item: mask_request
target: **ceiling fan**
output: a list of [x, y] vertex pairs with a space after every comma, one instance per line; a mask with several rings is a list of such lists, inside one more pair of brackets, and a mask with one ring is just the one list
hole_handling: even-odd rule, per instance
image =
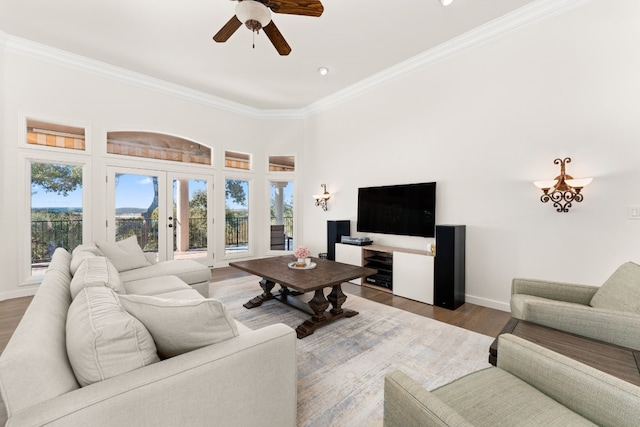
[[243, 23], [244, 25], [256, 34], [262, 29], [276, 49], [280, 55], [287, 55], [291, 52], [291, 48], [271, 19], [271, 12], [287, 14], [318, 17], [322, 15], [324, 9], [320, 0], [239, 0], [235, 10], [236, 14], [212, 37], [217, 42], [224, 42], [228, 40]]

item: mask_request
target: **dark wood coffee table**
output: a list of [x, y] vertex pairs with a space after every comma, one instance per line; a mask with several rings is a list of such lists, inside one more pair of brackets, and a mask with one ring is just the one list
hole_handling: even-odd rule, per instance
[[[510, 333], [520, 337], [544, 347], [631, 383], [640, 386], [640, 351], [635, 350], [607, 343], [513, 318], [511, 318], [501, 333]], [[498, 339], [496, 338], [490, 347], [489, 362], [495, 366], [499, 356]]]
[[[290, 306], [311, 314], [311, 318], [299, 325], [296, 329], [297, 337], [302, 338], [312, 334], [318, 328], [341, 318], [355, 316], [359, 312], [341, 307], [347, 299], [341, 288], [341, 284], [350, 280], [377, 273], [377, 270], [345, 264], [323, 259], [313, 258], [312, 262], [317, 263], [315, 268], [306, 270], [290, 269], [288, 264], [297, 260], [294, 256], [287, 255], [283, 256], [236, 262], [232, 262], [228, 265], [264, 278], [259, 283], [264, 292], [243, 305], [248, 309], [254, 308], [271, 299], [275, 299]], [[314, 290], [314, 297], [306, 304], [294, 297]], [[282, 288], [275, 294], [270, 293], [276, 283]], [[326, 298], [323, 290], [328, 287], [333, 288]], [[331, 303], [331, 311], [325, 311]]]

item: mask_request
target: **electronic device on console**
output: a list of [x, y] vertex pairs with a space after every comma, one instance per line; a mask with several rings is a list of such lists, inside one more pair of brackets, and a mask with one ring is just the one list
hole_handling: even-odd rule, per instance
[[345, 244], [361, 246], [370, 245], [374, 242], [369, 238], [367, 237], [341, 236], [341, 243]]

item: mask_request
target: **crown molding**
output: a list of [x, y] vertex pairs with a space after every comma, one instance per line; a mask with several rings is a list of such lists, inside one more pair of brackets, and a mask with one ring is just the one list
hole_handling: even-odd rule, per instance
[[193, 102], [199, 103], [214, 108], [255, 118], [261, 118], [265, 115], [262, 110], [229, 100], [150, 76], [62, 50], [36, 42], [0, 32], [0, 44], [4, 36], [6, 47], [6, 51], [18, 54], [96, 75], [142, 88], [152, 90]]
[[97, 75], [143, 88], [148, 89], [207, 106], [257, 119], [304, 119], [337, 106], [357, 97], [364, 93], [464, 51], [490, 42], [500, 38], [513, 31], [542, 20], [554, 17], [594, 0], [537, 0], [514, 11], [369, 77], [300, 109], [259, 109], [129, 70], [21, 38], [9, 35], [0, 30], [0, 49]]
[[489, 43], [502, 37], [513, 31], [518, 30], [536, 22], [554, 17], [585, 4], [594, 0], [538, 0], [509, 13], [404, 61], [397, 64], [307, 106], [302, 109], [302, 115], [306, 118], [335, 107], [378, 87], [469, 49]]

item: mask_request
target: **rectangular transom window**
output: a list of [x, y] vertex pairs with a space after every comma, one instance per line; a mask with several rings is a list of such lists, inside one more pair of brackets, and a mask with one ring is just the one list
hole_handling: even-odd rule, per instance
[[26, 141], [28, 145], [33, 145], [85, 151], [85, 129], [81, 128], [45, 122], [32, 119], [27, 119], [27, 130]]
[[295, 156], [269, 156], [269, 172], [295, 172]]
[[251, 155], [246, 153], [242, 153], [230, 151], [225, 151], [225, 167], [233, 169], [247, 170], [251, 170]]

